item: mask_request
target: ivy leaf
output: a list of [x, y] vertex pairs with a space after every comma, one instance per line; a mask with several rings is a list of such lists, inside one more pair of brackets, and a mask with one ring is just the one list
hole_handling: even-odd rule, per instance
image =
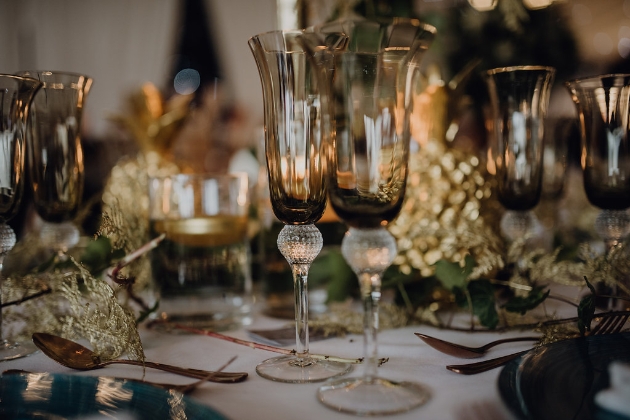
[[159, 300], [157, 300], [153, 306], [153, 307], [141, 311], [138, 318], [137, 317], [136, 324], [138, 325], [148, 318], [152, 313], [156, 312], [159, 306]]
[[466, 286], [466, 282], [475, 265], [474, 257], [466, 254], [465, 261], [465, 266], [461, 267], [458, 263], [444, 260], [440, 260], [435, 264], [436, 268], [435, 275], [438, 278], [445, 288], [452, 290], [456, 287], [463, 288]]
[[468, 308], [468, 302], [466, 292], [467, 294], [467, 290], [460, 287], [454, 287], [452, 291], [453, 294], [455, 299], [455, 303], [460, 307], [466, 309], [464, 308]]
[[331, 250], [321, 254], [318, 258], [314, 260], [309, 273], [309, 288], [315, 288], [319, 286], [325, 286], [327, 289], [327, 302], [344, 301], [347, 297], [351, 295], [353, 290], [358, 287], [356, 277], [340, 252]]
[[80, 258], [82, 263], [87, 267], [91, 274], [97, 274], [111, 266], [114, 260], [124, 257], [124, 250], [113, 250], [109, 238], [105, 236], [99, 236], [94, 240], [89, 242]]
[[534, 287], [530, 292], [527, 297], [514, 297], [510, 299], [507, 303], [501, 306], [509, 312], [520, 313], [518, 314], [524, 315], [528, 311], [533, 309], [541, 303], [549, 296], [550, 290], [544, 292], [542, 287]]
[[493, 285], [488, 280], [476, 280], [468, 283], [468, 291], [470, 295], [473, 308], [473, 314], [477, 316], [481, 324], [491, 329], [495, 329], [499, 322], [499, 318], [496, 309], [495, 291]]
[[578, 308], [578, 327], [581, 335], [584, 336], [586, 331], [590, 331], [590, 326], [593, 319], [596, 306], [596, 293], [595, 289], [585, 276], [584, 278], [589, 289], [591, 293], [583, 297], [580, 302]]
[[595, 289], [593, 285], [589, 282], [587, 277], [585, 276], [584, 275], [584, 279], [587, 285], [587, 286], [593, 295], [595, 295], [597, 294]]
[[586, 331], [590, 331], [590, 325], [594, 316], [595, 308], [595, 295], [589, 294], [582, 298], [578, 307], [578, 326], [581, 336], [584, 336]]

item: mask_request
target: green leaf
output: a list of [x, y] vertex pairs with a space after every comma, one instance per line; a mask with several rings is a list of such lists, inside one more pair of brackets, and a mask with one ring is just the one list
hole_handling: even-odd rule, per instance
[[383, 291], [387, 288], [396, 288], [395, 304], [416, 308], [430, 305], [435, 300], [433, 294], [436, 289], [441, 289], [442, 285], [435, 276], [425, 277], [421, 276], [420, 271], [414, 269], [407, 275], [402, 273], [396, 268], [386, 270], [383, 279]]
[[452, 290], [456, 287], [464, 288], [468, 277], [471, 273], [475, 265], [474, 259], [468, 254], [465, 259], [465, 266], [461, 267], [458, 263], [444, 260], [440, 260], [435, 264], [436, 268], [435, 275], [441, 282], [445, 288]]
[[112, 261], [124, 256], [124, 250], [113, 250], [109, 239], [105, 236], [99, 236], [94, 240], [89, 242], [81, 256], [81, 261], [88, 269], [93, 274], [97, 274], [112, 265]]
[[578, 307], [578, 327], [581, 335], [584, 336], [586, 331], [590, 331], [590, 327], [592, 320], [594, 316], [595, 308], [595, 294], [589, 294], [582, 298]]
[[509, 312], [520, 313], [518, 314], [524, 315], [528, 311], [533, 309], [541, 303], [549, 296], [550, 290], [544, 292], [542, 287], [534, 287], [530, 292], [527, 297], [514, 297], [510, 299], [507, 303], [501, 306]]
[[586, 331], [590, 331], [590, 326], [593, 319], [596, 306], [596, 299], [597, 295], [596, 291], [594, 287], [588, 280], [586, 276], [584, 276], [585, 281], [591, 293], [583, 297], [580, 302], [578, 308], [578, 327], [581, 335], [584, 336]]
[[313, 262], [309, 271], [309, 276], [308, 281], [309, 285], [309, 289], [325, 285], [327, 289], [327, 302], [343, 301], [351, 295], [353, 290], [358, 287], [356, 277], [344, 259], [341, 253], [337, 251], [331, 250], [317, 257]]
[[468, 283], [468, 291], [469, 291], [473, 308], [473, 313], [478, 317], [481, 324], [493, 330], [498, 325], [499, 319], [496, 307], [495, 290], [492, 284], [486, 280], [476, 280]]
[[468, 300], [466, 296], [466, 291], [467, 290], [460, 287], [454, 287], [452, 291], [454, 295], [456, 304], [460, 307], [465, 309], [468, 308]]
[[159, 306], [159, 300], [157, 300], [154, 305], [150, 308], [146, 310], [141, 311], [138, 318], [137, 317], [136, 324], [138, 325], [148, 318], [150, 314], [156, 312]]
[[587, 286], [593, 295], [595, 295], [597, 294], [595, 289], [593, 285], [589, 282], [586, 276], [584, 276], [585, 281], [587, 285]]

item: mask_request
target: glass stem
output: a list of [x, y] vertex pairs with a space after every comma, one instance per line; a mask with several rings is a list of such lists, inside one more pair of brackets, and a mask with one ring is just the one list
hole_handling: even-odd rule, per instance
[[308, 272], [311, 265], [303, 264], [294, 264], [292, 267], [294, 284], [295, 304], [295, 317], [296, 339], [296, 349], [298, 360], [301, 362], [308, 358], [309, 348], [308, 313], [309, 309], [308, 304]]
[[[616, 246], [618, 245], [627, 237], [630, 230], [630, 215], [624, 210], [602, 210], [595, 219], [595, 230], [605, 243], [605, 252], [610, 255]], [[597, 285], [599, 293], [607, 295], [616, 295], [620, 293], [618, 285], [609, 285], [601, 283]], [[607, 298], [602, 303], [602, 308], [611, 311], [616, 309], [621, 302], [611, 298]]]
[[377, 375], [378, 359], [377, 333], [379, 328], [379, 303], [381, 295], [380, 289], [381, 281], [379, 274], [363, 273], [359, 275], [359, 280], [363, 303], [364, 315], [363, 321], [364, 337], [364, 378], [367, 382], [371, 382]]
[[3, 271], [3, 266], [5, 255], [6, 254], [2, 253], [0, 255], [0, 343], [2, 343], [4, 339], [2, 324], [3, 320], [2, 312], [2, 295], [1, 291], [2, 289], [2, 285], [4, 278], [2, 271]]
[[294, 282], [295, 308], [297, 359], [291, 363], [297, 366], [309, 366], [312, 362], [308, 356], [308, 299], [307, 278], [310, 265], [319, 253], [323, 245], [323, 238], [318, 228], [313, 225], [285, 225], [278, 236], [277, 244], [280, 251], [292, 268]]
[[376, 378], [378, 365], [377, 334], [379, 326], [379, 303], [381, 296], [381, 280], [382, 274], [391, 264], [396, 256], [397, 250], [395, 238], [384, 228], [364, 229], [350, 228], [344, 237], [341, 248], [343, 256], [358, 277], [364, 310], [363, 326], [364, 330], [364, 380], [369, 383]]
[[626, 211], [620, 210], [601, 210], [595, 221], [595, 229], [597, 233], [603, 240], [605, 244], [607, 252], [608, 252], [625, 238], [630, 230], [630, 216]]
[[[8, 224], [4, 223], [0, 223], [0, 304], [2, 304], [1, 293], [4, 277], [3, 273], [3, 269], [4, 261], [5, 257], [15, 245], [17, 239], [14, 231]], [[4, 341], [4, 337], [2, 329], [2, 311], [1, 305], [0, 307], [0, 342]]]

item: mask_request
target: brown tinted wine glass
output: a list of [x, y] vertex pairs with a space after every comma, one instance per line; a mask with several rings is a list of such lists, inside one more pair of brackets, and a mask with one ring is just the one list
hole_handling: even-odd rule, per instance
[[27, 135], [28, 143], [28, 167], [33, 192], [34, 206], [43, 223], [39, 237], [44, 245], [58, 253], [64, 253], [79, 241], [79, 230], [71, 220], [76, 216], [82, 198], [84, 178], [83, 153], [80, 134], [83, 111], [86, 98], [92, 84], [92, 78], [79, 74], [45, 71], [22, 71], [20, 75], [37, 79], [44, 85], [35, 97], [29, 119]]
[[397, 19], [383, 24], [365, 20], [343, 20], [323, 26], [319, 31], [340, 30], [349, 36], [349, 48], [335, 57], [334, 75], [332, 82], [335, 105], [335, 131], [329, 153], [328, 184], [330, 202], [336, 213], [349, 227], [341, 246], [343, 256], [358, 278], [364, 313], [364, 356], [362, 376], [338, 379], [325, 384], [318, 391], [318, 398], [325, 405], [337, 411], [362, 415], [384, 415], [404, 412], [422, 404], [430, 398], [427, 389], [419, 383], [386, 379], [377, 374], [378, 359], [377, 336], [382, 273], [391, 265], [397, 252], [396, 241], [386, 227], [399, 214], [405, 196], [410, 137], [410, 118], [420, 77], [419, 63], [434, 37], [435, 28], [410, 19]]
[[[581, 162], [583, 173], [583, 182], [587, 197], [590, 203], [601, 209], [595, 221], [595, 230], [605, 243], [608, 253], [627, 236], [630, 229], [630, 219], [627, 210], [630, 206], [630, 139], [629, 135], [630, 123], [630, 74], [607, 74], [567, 81], [566, 85], [577, 108], [581, 137]], [[626, 292], [630, 289], [627, 279], [620, 279], [619, 286], [623, 285]]]
[[[29, 78], [7, 75], [0, 75], [0, 282], [2, 278], [3, 260], [16, 243], [16, 236], [13, 230], [7, 223], [18, 211], [24, 187], [26, 138], [25, 134], [28, 114], [30, 110], [31, 102], [37, 90], [41, 88], [41, 83]], [[6, 340], [2, 334], [2, 318], [0, 310], [0, 361], [18, 358], [29, 354], [37, 350], [31, 343], [19, 343]]]
[[327, 67], [335, 50], [345, 47], [346, 36], [334, 33], [327, 37], [302, 31], [275, 31], [254, 36], [248, 42], [257, 64], [263, 89], [265, 125], [265, 148], [271, 204], [275, 215], [284, 225], [277, 239], [278, 248], [291, 266], [294, 282], [296, 333], [296, 355], [277, 357], [265, 360], [257, 366], [256, 371], [262, 377], [280, 382], [303, 383], [321, 381], [347, 372], [352, 368], [348, 364], [311, 358], [309, 354], [308, 301], [307, 279], [311, 263], [319, 253], [323, 244], [322, 236], [314, 223], [320, 219], [326, 207], [325, 160], [327, 137], [331, 134], [328, 91], [326, 79]]
[[544, 126], [555, 69], [541, 66], [517, 66], [488, 70], [486, 79], [491, 99], [493, 131], [491, 135], [491, 162], [497, 184], [497, 195], [500, 202], [507, 211], [501, 219], [501, 230], [508, 240], [513, 241], [518, 238], [525, 238], [535, 234], [537, 227], [541, 225], [531, 210], [540, 202], [543, 180]]

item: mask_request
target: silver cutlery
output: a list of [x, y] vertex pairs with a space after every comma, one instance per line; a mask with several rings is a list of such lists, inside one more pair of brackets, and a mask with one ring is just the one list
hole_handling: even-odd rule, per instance
[[[467, 375], [472, 375], [490, 370], [506, 364], [512, 360], [517, 358], [530, 350], [523, 351], [497, 358], [471, 364], [453, 365], [446, 366], [447, 369], [456, 373]], [[589, 336], [611, 334], [620, 332], [630, 315], [624, 314], [614, 314], [616, 315], [603, 316], [601, 321], [590, 330]]]

